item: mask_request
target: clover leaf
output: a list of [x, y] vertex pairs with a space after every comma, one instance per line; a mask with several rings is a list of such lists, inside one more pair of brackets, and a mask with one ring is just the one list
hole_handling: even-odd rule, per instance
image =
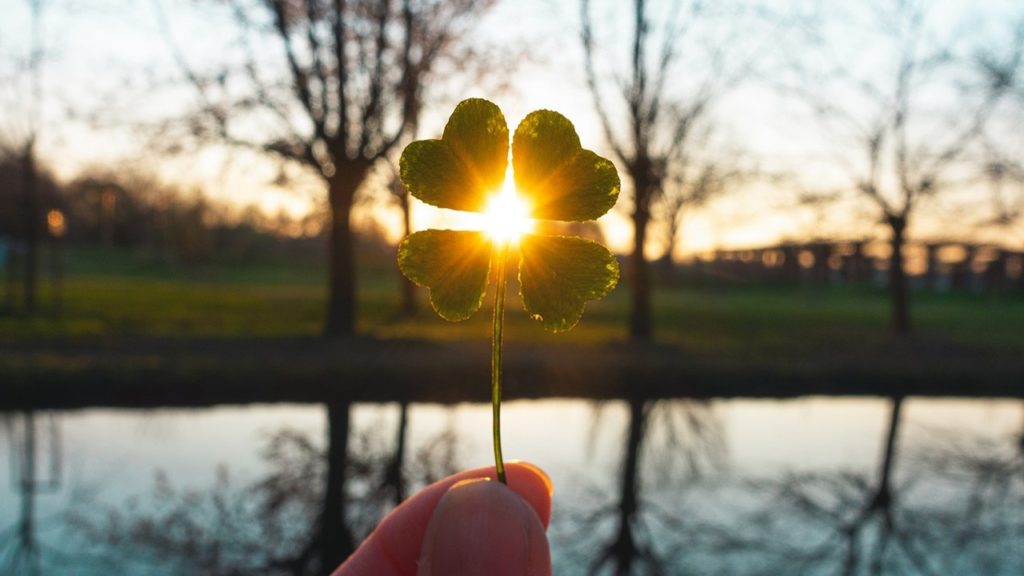
[[[527, 115], [516, 129], [512, 144], [512, 161], [515, 184], [537, 220], [591, 221], [607, 212], [617, 201], [621, 182], [612, 162], [583, 147], [572, 123], [559, 113], [540, 109]], [[451, 115], [441, 139], [412, 142], [403, 152], [399, 166], [402, 181], [414, 197], [437, 207], [482, 213], [491, 195], [501, 188], [507, 166], [508, 130], [504, 116], [496, 105], [480, 98], [462, 101]], [[604, 297], [618, 282], [619, 271], [616, 259], [604, 246], [582, 239], [526, 234], [520, 246], [519, 276], [523, 303], [528, 313], [550, 331], [570, 330], [581, 317], [586, 302]], [[466, 320], [482, 306], [491, 260], [482, 254], [494, 251], [494, 243], [483, 236], [448, 230], [428, 230], [409, 235], [399, 247], [399, 267], [411, 281], [430, 289], [431, 304], [440, 316], [449, 320]]]
[[[533, 219], [587, 222], [602, 216], [615, 204], [619, 194], [620, 180], [612, 162], [583, 147], [572, 123], [559, 113], [540, 109], [527, 115], [516, 129], [511, 143], [514, 181]], [[508, 164], [509, 132], [504, 116], [496, 105], [482, 98], [461, 101], [452, 114], [440, 139], [415, 141], [406, 147], [400, 159], [400, 178], [411, 194], [422, 201], [441, 208], [482, 213], [504, 182]], [[440, 316], [453, 322], [467, 319], [481, 308], [490, 277], [496, 280], [491, 370], [494, 450], [498, 479], [505, 482], [500, 436], [501, 361], [508, 240], [496, 240], [476, 231], [426, 230], [409, 235], [399, 246], [398, 264], [405, 277], [429, 289], [431, 304]], [[604, 246], [581, 238], [525, 234], [519, 243], [519, 279], [521, 300], [529, 315], [550, 331], [567, 331], [579, 321], [587, 302], [601, 298], [616, 286], [620, 274], [616, 259]]]
[[481, 307], [488, 280], [491, 255], [491, 247], [482, 232], [439, 230], [427, 230], [417, 234], [414, 242], [407, 242], [399, 252], [399, 265], [404, 274], [416, 284], [430, 287], [433, 306], [444, 319], [451, 321], [466, 320]]
[[480, 99], [470, 99], [460, 103], [449, 119], [441, 139], [416, 141], [407, 146], [400, 159], [400, 178], [413, 196], [426, 203], [443, 208], [467, 211], [482, 211], [487, 200], [487, 192], [500, 188], [505, 176], [508, 152], [508, 128], [500, 109], [491, 102]]
[[617, 281], [619, 272], [617, 262], [612, 254], [601, 245], [581, 238], [531, 235], [523, 239], [521, 249], [522, 253], [519, 276], [523, 304], [533, 318], [541, 322], [544, 327], [555, 332], [571, 329], [580, 319], [586, 301], [599, 299], [613, 289]]

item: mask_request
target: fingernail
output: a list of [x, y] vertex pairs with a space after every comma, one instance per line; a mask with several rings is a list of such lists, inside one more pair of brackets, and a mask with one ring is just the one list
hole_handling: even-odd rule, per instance
[[448, 493], [454, 490], [473, 484], [480, 483], [485, 483], [493, 481], [488, 477], [480, 477], [478, 478], [472, 478], [459, 481], [454, 484], [448, 489]]
[[481, 479], [458, 482], [443, 497], [429, 523], [420, 557], [418, 574], [422, 576], [463, 575], [501, 576], [550, 575], [550, 559], [547, 541], [540, 521], [533, 509], [517, 494], [502, 484]]
[[537, 475], [544, 483], [550, 497], [554, 495], [554, 488], [552, 480], [544, 470], [533, 464], [525, 461], [517, 460], [512, 460], [508, 463], [513, 463], [518, 466], [529, 469]]

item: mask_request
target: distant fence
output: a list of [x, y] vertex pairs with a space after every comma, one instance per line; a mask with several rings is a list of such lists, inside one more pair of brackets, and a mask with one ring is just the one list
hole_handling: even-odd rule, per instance
[[[662, 271], [672, 279], [690, 278], [748, 283], [816, 285], [872, 285], [883, 287], [887, 284], [890, 250], [887, 243], [872, 241], [817, 241], [801, 243], [784, 243], [766, 247], [736, 250], [719, 250], [681, 265], [662, 261]], [[993, 245], [951, 241], [907, 244], [904, 248], [905, 265], [914, 288], [939, 292], [949, 291], [994, 292], [1024, 291], [1024, 252]]]

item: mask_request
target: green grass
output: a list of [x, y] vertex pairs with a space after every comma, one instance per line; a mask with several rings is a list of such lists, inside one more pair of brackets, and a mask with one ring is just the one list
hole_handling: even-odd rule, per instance
[[[178, 338], [294, 337], [320, 334], [324, 309], [324, 274], [319, 265], [285, 262], [256, 265], [183, 266], [157, 263], [141, 255], [90, 250], [69, 253], [59, 310], [44, 282], [43, 311], [34, 318], [0, 314], [0, 342], [17, 342], [128, 338], [139, 336]], [[721, 289], [658, 289], [655, 294], [656, 340], [698, 352], [765, 356], [783, 353], [816, 353], [853, 343], [859, 346], [887, 346], [888, 303], [883, 292], [865, 288], [801, 289], [739, 286]], [[1024, 349], [1024, 297], [953, 294], [916, 294], [913, 301], [913, 317], [918, 334], [931, 339], [1000, 351]], [[489, 315], [482, 312], [464, 323], [450, 324], [440, 319], [426, 306], [426, 293], [420, 294], [423, 305], [416, 318], [397, 319], [398, 277], [389, 258], [362, 263], [359, 287], [360, 332], [383, 338], [408, 338], [487, 341], [490, 333]], [[590, 304], [579, 326], [567, 334], [548, 334], [526, 316], [512, 284], [507, 316], [506, 338], [511, 341], [594, 343], [625, 340], [628, 290], [622, 285], [605, 300]]]

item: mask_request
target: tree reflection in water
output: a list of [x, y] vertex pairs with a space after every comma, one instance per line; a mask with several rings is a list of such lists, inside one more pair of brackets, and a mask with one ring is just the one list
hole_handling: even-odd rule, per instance
[[63, 459], [60, 430], [57, 419], [52, 413], [37, 417], [32, 411], [2, 417], [4, 433], [10, 441], [10, 464], [11, 482], [18, 495], [20, 502], [18, 520], [14, 526], [0, 528], [0, 573], [9, 576], [27, 575], [34, 576], [42, 574], [43, 547], [38, 536], [39, 523], [37, 518], [36, 501], [38, 495], [57, 492], [61, 487]]
[[[708, 402], [688, 401], [657, 401], [633, 398], [627, 402], [629, 414], [623, 446], [623, 455], [618, 473], [617, 499], [611, 505], [599, 504], [594, 509], [569, 511], [573, 532], [586, 533], [611, 523], [612, 533], [607, 539], [596, 544], [576, 537], [571, 541], [584, 544], [569, 552], [580, 566], [588, 566], [590, 574], [602, 573], [606, 569], [615, 575], [671, 573], [665, 551], [658, 551], [660, 527], [651, 523], [657, 520], [657, 504], [643, 497], [644, 490], [674, 490], [722, 468], [725, 457], [724, 433], [720, 422]], [[600, 405], [594, 417], [594, 433], [598, 428], [602, 410]], [[645, 478], [642, 470], [649, 473]]]
[[[337, 563], [322, 551], [328, 547], [326, 533], [341, 534], [358, 543], [406, 489], [416, 489], [459, 469], [456, 454], [456, 437], [450, 426], [417, 448], [407, 459], [405, 433], [408, 423], [408, 406], [400, 406], [396, 442], [388, 443], [388, 431], [378, 425], [354, 431], [348, 421], [349, 405], [328, 408], [327, 448], [303, 431], [287, 428], [276, 430], [267, 437], [260, 454], [269, 471], [254, 483], [236, 486], [227, 467], [219, 467], [214, 485], [204, 489], [177, 489], [167, 473], [158, 473], [152, 494], [118, 507], [98, 507], [87, 502], [70, 510], [66, 519], [87, 560], [98, 573], [196, 574], [221, 575], [308, 575], [328, 573]], [[340, 496], [328, 495], [325, 490], [333, 482], [339, 482]], [[338, 512], [342, 526], [328, 526], [330, 514]], [[344, 469], [341, 479], [328, 475]]]
[[995, 442], [953, 434], [933, 434], [928, 443], [912, 450], [898, 461], [897, 436], [900, 425], [902, 399], [892, 399], [892, 411], [877, 477], [849, 472], [798, 474], [780, 480], [753, 484], [771, 496], [772, 503], [748, 517], [751, 521], [739, 523], [731, 543], [734, 548], [763, 551], [764, 568], [750, 573], [767, 574], [780, 569], [811, 574], [910, 574], [933, 575], [966, 574], [1007, 575], [1024, 573], [1024, 559], [1020, 554], [1024, 538], [1024, 464], [1012, 441]]
[[[694, 477], [668, 485], [642, 480], [672, 467], [671, 459], [692, 466], [695, 446], [715, 447], [714, 434], [695, 444], [705, 426], [691, 427], [693, 439], [684, 450], [645, 449], [644, 444], [655, 434], [652, 403], [632, 402], [617, 498], [614, 503], [572, 513], [573, 533], [583, 535], [599, 532], [612, 515], [614, 528], [610, 539], [578, 537], [572, 566], [589, 566], [588, 574], [730, 574], [753, 575], [801, 574], [882, 575], [1018, 575], [1024, 572], [1024, 455], [1016, 436], [998, 441], [930, 430], [927, 442], [915, 447], [900, 447], [903, 398], [892, 398], [877, 472], [829, 471], [799, 472], [766, 479], [716, 478], [704, 483]], [[672, 409], [694, 419], [694, 409], [713, 414], [707, 406], [683, 404]]]
[[[892, 398], [886, 425], [878, 431], [878, 466], [865, 470], [817, 470], [739, 478], [727, 466], [724, 427], [713, 404], [707, 402], [628, 400], [625, 427], [601, 438], [600, 446], [622, 447], [613, 469], [585, 471], [594, 484], [560, 489], [551, 532], [557, 574], [904, 575], [1020, 575], [1024, 568], [1024, 455], [1017, 436], [996, 440], [971, 437], [961, 431], [929, 431], [913, 444], [906, 443], [903, 399]], [[67, 515], [70, 536], [61, 545], [81, 551], [72, 557], [96, 567], [92, 573], [307, 575], [323, 573], [318, 519], [323, 518], [327, 469], [330, 454], [324, 441], [293, 429], [281, 429], [266, 437], [261, 453], [268, 472], [252, 484], [238, 485], [227, 469], [219, 469], [215, 485], [202, 490], [179, 490], [167, 475], [159, 475], [152, 494], [110, 509], [83, 502]], [[394, 426], [336, 427], [331, 442], [344, 438], [347, 449], [342, 503], [344, 528], [357, 542], [401, 496], [460, 468], [455, 456], [456, 436], [451, 427], [425, 444], [410, 444], [406, 436], [410, 418], [406, 406]], [[605, 424], [595, 418], [595, 430]]]

